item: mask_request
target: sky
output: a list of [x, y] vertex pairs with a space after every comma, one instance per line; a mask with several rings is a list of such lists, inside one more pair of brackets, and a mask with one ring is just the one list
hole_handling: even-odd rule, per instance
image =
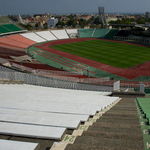
[[144, 13], [148, 10], [150, 13], [150, 0], [0, 0], [0, 15], [5, 15], [32, 14], [41, 14], [45, 13], [56, 14], [85, 13], [98, 13], [98, 7], [105, 7], [105, 13], [114, 13], [112, 12], [119, 13]]

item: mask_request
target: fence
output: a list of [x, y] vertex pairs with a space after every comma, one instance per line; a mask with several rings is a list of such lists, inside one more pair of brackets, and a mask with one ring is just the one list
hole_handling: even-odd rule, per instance
[[144, 92], [146, 85], [145, 86], [142, 82], [140, 83], [133, 83], [135, 84], [127, 83], [122, 83], [119, 81], [118, 81], [114, 83], [114, 91], [122, 90], [125, 91], [130, 91], [134, 92], [135, 91], [139, 91]]
[[1, 71], [0, 74], [0, 79], [14, 80], [19, 81], [23, 81], [27, 84], [37, 85], [41, 86], [52, 87], [58, 88], [71, 89], [81, 90], [98, 91], [109, 91], [109, 92], [113, 91], [113, 87], [112, 86], [98, 85], [82, 83], [66, 81], [52, 78], [44, 77], [31, 74], [15, 72], [9, 72]]
[[150, 41], [150, 39], [146, 38], [142, 38], [134, 37], [127, 37], [115, 36], [114, 39], [125, 40], [131, 40], [136, 41], [145, 42], [149, 43]]
[[[109, 81], [110, 79], [109, 77], [97, 78], [89, 78], [91, 79], [85, 78], [72, 77], [70, 76], [83, 75], [83, 72], [75, 72], [59, 71], [48, 70], [38, 69], [34, 69], [20, 65], [19, 64], [11, 63], [11, 64], [13, 67], [21, 69], [23, 71], [27, 71], [32, 73], [36, 75], [40, 75], [45, 76], [51, 78], [53, 78], [61, 80], [76, 82], [86, 83], [95, 84], [101, 84], [101, 83]], [[71, 77], [68, 77], [69, 76]]]
[[32, 73], [40, 74], [45, 75], [45, 74], [48, 75], [53, 75], [51, 74], [58, 75], [63, 75], [67, 76], [72, 75], [83, 75], [83, 74], [82, 70], [81, 72], [74, 72], [60, 71], [47, 70], [39, 69], [35, 69], [37, 70], [33, 70]]

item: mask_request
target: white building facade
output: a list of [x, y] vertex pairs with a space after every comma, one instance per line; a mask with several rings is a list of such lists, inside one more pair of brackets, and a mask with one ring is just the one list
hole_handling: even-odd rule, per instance
[[47, 19], [47, 23], [49, 27], [53, 27], [54, 28], [58, 22], [58, 21], [57, 17], [56, 19], [54, 18], [50, 18], [52, 19]]

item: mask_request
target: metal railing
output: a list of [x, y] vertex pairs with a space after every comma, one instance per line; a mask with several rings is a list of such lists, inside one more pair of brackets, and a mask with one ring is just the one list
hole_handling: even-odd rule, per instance
[[110, 78], [109, 77], [97, 78], [84, 78], [72, 77], [70, 76], [83, 75], [83, 74], [82, 70], [81, 72], [75, 72], [59, 71], [48, 70], [38, 69], [34, 69], [20, 65], [15, 63], [11, 63], [12, 66], [19, 69], [23, 71], [27, 71], [33, 73], [35, 75], [40, 75], [51, 78], [62, 80], [76, 82], [86, 83], [93, 84], [103, 84], [101, 83], [106, 82], [110, 80]]
[[70, 81], [66, 81], [58, 79], [45, 77], [32, 74], [16, 72], [9, 72], [1, 71], [0, 74], [0, 79], [14, 80], [17, 81], [23, 81], [27, 84], [37, 85], [42, 86], [58, 88], [71, 89], [81, 90], [98, 91], [109, 91], [109, 92], [113, 91], [113, 87], [111, 86], [100, 85], [90, 84], [75, 82]]
[[114, 83], [114, 91], [116, 91], [121, 90], [122, 92], [122, 90], [128, 92], [129, 91], [133, 92], [138, 91], [144, 92], [144, 90], [146, 86], [146, 85], [141, 82], [139, 83], [123, 83], [125, 82], [121, 83], [120, 81], [118, 81]]
[[57, 75], [67, 75], [65, 76], [72, 75], [83, 75], [83, 74], [82, 70], [81, 72], [73, 72], [61, 71], [47, 70], [39, 69], [35, 69], [37, 70], [33, 70], [32, 73], [40, 74], [47, 75], [54, 75], [52, 74]]
[[[98, 91], [113, 91], [114, 89], [114, 83], [117, 81], [113, 80], [109, 80], [109, 77], [103, 78], [90, 78], [89, 80], [86, 78], [79, 78], [81, 79], [74, 77], [60, 76], [50, 75], [47, 77], [36, 74], [28, 73], [15, 72], [7, 71], [10, 69], [2, 66], [0, 66], [0, 79], [3, 79], [15, 81], [22, 81], [28, 84], [43, 86], [60, 88], [73, 89], [81, 90]], [[120, 81], [119, 89], [124, 90], [140, 91], [141, 89], [141, 85], [143, 86], [143, 90], [145, 88], [150, 88], [150, 86], [149, 82], [142, 83], [128, 83]]]

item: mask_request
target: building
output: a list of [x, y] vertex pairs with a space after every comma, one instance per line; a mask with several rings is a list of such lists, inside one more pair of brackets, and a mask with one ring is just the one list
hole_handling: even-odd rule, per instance
[[58, 19], [56, 18], [50, 18], [52, 19], [47, 19], [47, 23], [49, 27], [53, 27], [54, 28], [58, 22]]
[[82, 15], [78, 18], [82, 19], [87, 20], [91, 18], [91, 15]]
[[145, 15], [145, 17], [150, 18], [150, 12], [146, 12]]

